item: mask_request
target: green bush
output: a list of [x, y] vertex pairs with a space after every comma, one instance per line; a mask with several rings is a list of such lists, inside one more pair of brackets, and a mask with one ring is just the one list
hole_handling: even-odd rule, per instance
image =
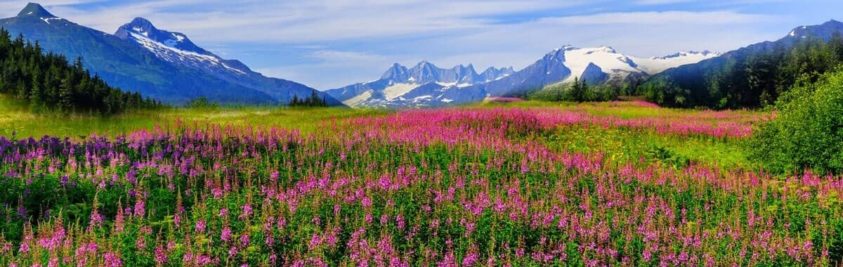
[[797, 86], [781, 98], [776, 105], [777, 115], [773, 120], [759, 127], [752, 143], [754, 157], [762, 161], [769, 170], [782, 173], [792, 173], [807, 169], [822, 173], [843, 173], [843, 70], [838, 70], [822, 77], [818, 82]]

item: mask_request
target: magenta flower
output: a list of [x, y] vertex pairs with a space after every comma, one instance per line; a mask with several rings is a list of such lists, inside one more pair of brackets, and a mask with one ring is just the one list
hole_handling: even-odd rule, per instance
[[203, 220], [197, 220], [195, 224], [194, 230], [199, 233], [204, 233], [206, 229], [206, 222]]
[[222, 240], [227, 242], [231, 240], [232, 236], [232, 232], [230, 228], [230, 227], [227, 226], [222, 229], [220, 237], [221, 239]]
[[158, 265], [164, 265], [168, 260], [167, 252], [164, 248], [160, 246], [156, 246], [154, 251], [154, 255], [155, 261]]
[[110, 267], [119, 267], [123, 266], [123, 263], [121, 259], [115, 253], [111, 252], [107, 252], [103, 255], [104, 261], [104, 265]]

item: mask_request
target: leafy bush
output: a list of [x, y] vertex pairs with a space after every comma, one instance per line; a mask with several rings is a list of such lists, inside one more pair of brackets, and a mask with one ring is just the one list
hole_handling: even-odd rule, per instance
[[654, 159], [666, 165], [677, 169], [681, 169], [687, 167], [690, 163], [690, 159], [684, 156], [679, 154], [672, 151], [668, 148], [658, 145], [653, 145], [649, 150], [645, 151], [645, 154]]
[[754, 157], [763, 161], [770, 170], [778, 172], [790, 172], [802, 170], [808, 168], [818, 172], [843, 173], [843, 69], [824, 76], [816, 83], [806, 83], [793, 89], [782, 97], [777, 104], [778, 113], [776, 118], [760, 127], [752, 143]]

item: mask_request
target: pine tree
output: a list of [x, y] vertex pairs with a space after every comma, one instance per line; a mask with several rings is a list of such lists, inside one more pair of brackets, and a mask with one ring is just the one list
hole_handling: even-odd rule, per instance
[[62, 81], [59, 90], [59, 109], [65, 112], [72, 111], [73, 107], [73, 89], [74, 81], [72, 76], [69, 72]]
[[38, 106], [43, 104], [43, 91], [41, 88], [40, 73], [38, 69], [33, 69], [33, 73], [31, 82], [30, 87], [31, 87], [29, 97], [30, 104], [34, 106]]
[[579, 78], [575, 78], [574, 82], [572, 83], [569, 95], [570, 100], [573, 101], [580, 102], [585, 101], [585, 96], [587, 88], [587, 86], [583, 80], [582, 82]]

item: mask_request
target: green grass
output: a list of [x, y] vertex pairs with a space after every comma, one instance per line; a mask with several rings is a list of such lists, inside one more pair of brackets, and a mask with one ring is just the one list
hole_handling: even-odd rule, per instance
[[[691, 116], [706, 110], [690, 109], [655, 108], [638, 105], [632, 102], [625, 101], [603, 102], [587, 102], [583, 103], [563, 102], [551, 102], [530, 100], [510, 103], [495, 103], [489, 102], [470, 105], [472, 107], [487, 107], [492, 108], [496, 107], [555, 108], [584, 112], [597, 116], [614, 116], [626, 119], [642, 118], [649, 117], [676, 117]], [[764, 114], [758, 111], [742, 110], [733, 110], [729, 112], [737, 116], [759, 116]]]
[[296, 129], [306, 132], [317, 131], [321, 122], [350, 117], [386, 114], [381, 110], [363, 110], [343, 108], [298, 108], [276, 107], [230, 107], [208, 108], [169, 108], [154, 110], [135, 111], [108, 117], [89, 115], [55, 115], [31, 113], [27, 107], [16, 103], [8, 97], [0, 96], [0, 135], [8, 137], [14, 135], [19, 138], [45, 136], [43, 135], [78, 137], [94, 134], [108, 136], [114, 136], [142, 129], [151, 129], [157, 126], [166, 127], [180, 123], [190, 125], [216, 124], [227, 125], [250, 126], [260, 128], [275, 128]]
[[642, 159], [647, 161], [656, 162], [675, 167], [683, 167], [691, 163], [700, 164], [725, 170], [738, 169], [752, 170], [757, 168], [755, 163], [748, 161], [745, 140], [728, 140], [706, 137], [694, 137], [667, 135], [660, 134], [650, 131], [596, 127], [565, 127], [543, 138], [545, 143], [554, 149], [586, 153], [603, 153], [606, 158], [614, 162], [634, 162]]

